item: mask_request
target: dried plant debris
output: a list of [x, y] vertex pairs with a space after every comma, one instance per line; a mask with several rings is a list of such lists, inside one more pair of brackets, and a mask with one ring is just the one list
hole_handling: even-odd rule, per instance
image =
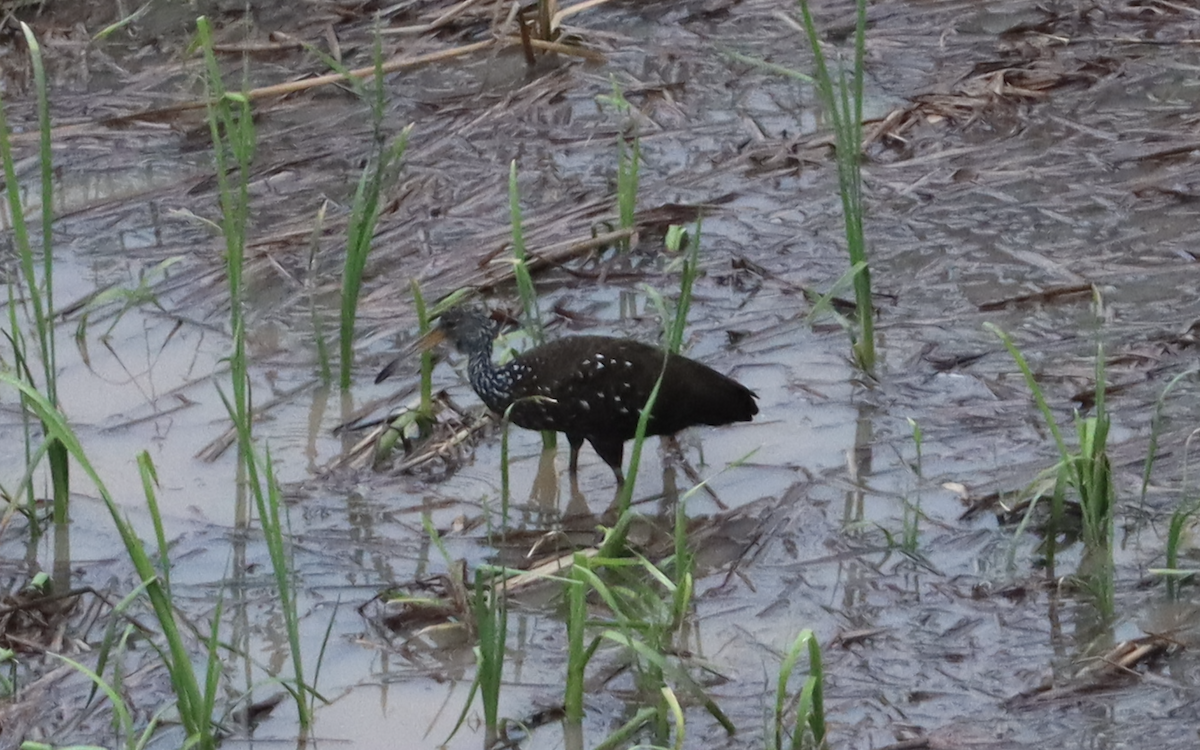
[[[451, 573], [418, 579], [384, 592], [362, 605], [358, 611], [390, 637], [400, 635], [407, 647], [419, 642], [437, 648], [458, 647], [473, 637], [470, 610], [471, 593], [469, 581], [474, 580], [464, 561], [454, 563]], [[496, 541], [506, 561], [493, 586], [510, 597], [522, 600], [541, 600], [558, 595], [562, 580], [580, 555], [589, 558], [599, 555], [603, 534], [595, 517], [564, 521], [560, 527], [509, 532]], [[724, 572], [728, 581], [758, 546], [780, 510], [774, 502], [766, 499], [733, 511], [691, 520], [688, 530], [690, 545], [697, 550], [694, 573], [698, 579]], [[637, 518], [629, 528], [625, 542], [630, 549], [651, 560], [667, 559], [675, 552], [673, 530], [651, 518]], [[481, 518], [457, 520], [452, 529], [438, 530], [441, 535], [466, 533], [485, 526]]]
[[886, 144], [906, 144], [908, 134], [920, 125], [949, 124], [963, 130], [982, 128], [995, 135], [1010, 134], [1025, 126], [1021, 108], [1027, 103], [1043, 101], [1058, 89], [1075, 86], [1088, 87], [1113, 73], [1117, 67], [1116, 60], [1096, 60], [1076, 61], [1053, 57], [1042, 59], [977, 63], [972, 70], [953, 85], [950, 91], [922, 94], [913, 97], [909, 107], [888, 116], [886, 126], [870, 131], [870, 141], [879, 140]]
[[1181, 644], [1169, 638], [1158, 635], [1149, 635], [1144, 637], [1119, 643], [1105, 653], [1079, 663], [1079, 668], [1066, 685], [1048, 683], [1011, 698], [1004, 704], [1011, 709], [1029, 709], [1056, 702], [1073, 701], [1084, 695], [1111, 690], [1126, 686], [1129, 682], [1147, 678], [1162, 658], [1183, 648]]
[[89, 649], [79, 638], [91, 628], [111, 604], [105, 596], [89, 586], [59, 593], [48, 592], [49, 579], [45, 578], [45, 584], [32, 583], [19, 591], [0, 599], [0, 646], [19, 652], [35, 652], [73, 653]]

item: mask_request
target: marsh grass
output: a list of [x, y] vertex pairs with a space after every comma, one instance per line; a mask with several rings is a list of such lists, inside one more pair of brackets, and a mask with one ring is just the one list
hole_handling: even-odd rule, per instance
[[657, 717], [659, 712], [655, 708], [643, 707], [636, 712], [634, 716], [623, 724], [615, 731], [594, 746], [593, 750], [614, 750], [631, 746], [637, 748], [655, 748], [639, 743], [634, 743], [634, 739], [640, 731]]
[[381, 209], [381, 197], [385, 189], [395, 181], [414, 125], [410, 124], [389, 142], [384, 126], [386, 121], [386, 89], [384, 79], [386, 68], [382, 48], [380, 29], [377, 24], [373, 34], [372, 57], [373, 67], [370, 88], [339, 61], [313, 45], [306, 44], [305, 48], [334, 70], [362, 101], [368, 105], [374, 135], [375, 151], [362, 170], [352, 202], [347, 228], [347, 244], [343, 263], [341, 305], [339, 320], [339, 388], [344, 391], [349, 390], [352, 381], [354, 334], [363, 279]]
[[[220, 658], [211, 647], [216, 641], [215, 633], [220, 619], [214, 618], [204, 682], [198, 679], [182, 632], [177, 622], [170, 594], [139, 537], [121, 511], [62, 414], [47, 397], [25, 381], [0, 372], [0, 381], [18, 390], [45, 430], [44, 442], [57, 441], [92, 484], [112, 519], [158, 621], [164, 644], [152, 643], [169, 674], [180, 722], [187, 738], [187, 746], [207, 750], [217, 747], [212, 719], [221, 667]], [[148, 457], [138, 463], [149, 462]]]
[[[433, 420], [432, 375], [434, 364], [432, 351], [425, 351], [420, 354], [419, 377], [420, 398], [417, 417], [420, 432], [423, 437], [431, 433]], [[418, 280], [413, 277], [410, 281], [410, 288], [418, 321], [418, 336], [423, 337], [429, 333], [432, 325], [427, 305]]]
[[[506, 652], [508, 608], [507, 591], [501, 580], [508, 571], [485, 566], [475, 570], [474, 591], [467, 605], [471, 611], [464, 613], [470, 621], [472, 634], [477, 638], [473, 651], [476, 663], [476, 674], [457, 720], [445, 742], [449, 742], [465, 724], [476, 695], [480, 695], [485, 717], [485, 748], [495, 747], [500, 735], [499, 703], [503, 678], [503, 666]], [[427, 533], [436, 541], [450, 567], [452, 578], [460, 579], [463, 566], [454, 565], [446, 554], [427, 514], [424, 518]], [[467, 596], [464, 588], [463, 599]]]
[[848, 81], [844, 70], [839, 69], [836, 83], [830, 69], [807, 0], [800, 0], [802, 23], [815, 59], [817, 92], [833, 125], [839, 186], [850, 266], [854, 271], [853, 279], [857, 316], [857, 330], [852, 335], [852, 349], [857, 363], [865, 371], [873, 373], [876, 361], [871, 280], [863, 224], [865, 210], [862, 192], [861, 163], [864, 61], [865, 51], [866, 0], [857, 0], [857, 8], [851, 77]]
[[1171, 392], [1181, 383], [1196, 376], [1200, 372], [1200, 368], [1192, 368], [1174, 376], [1166, 385], [1156, 401], [1155, 408], [1152, 418], [1149, 445], [1146, 458], [1143, 467], [1139, 504], [1144, 507], [1151, 476], [1158, 452], [1159, 438], [1162, 431], [1167, 399]]
[[[597, 101], [602, 105], [611, 106], [618, 114], [629, 118], [628, 128], [624, 124], [617, 136], [617, 161], [616, 184], [618, 219], [619, 229], [630, 230], [630, 234], [620, 240], [619, 245], [621, 252], [628, 252], [632, 246], [632, 231], [635, 227], [640, 163], [640, 139], [636, 134], [636, 121], [632, 118], [633, 108], [625, 97], [616, 77], [611, 76], [611, 94], [598, 96]], [[631, 137], [626, 133], [627, 129], [634, 129], [635, 134]]]
[[80, 312], [74, 335], [76, 346], [84, 363], [90, 367], [90, 360], [87, 341], [94, 316], [108, 318], [108, 324], [98, 336], [101, 340], [107, 340], [125, 315], [131, 311], [141, 309], [146, 306], [153, 306], [160, 311], [164, 311], [154, 287], [167, 278], [167, 271], [183, 260], [183, 256], [175, 256], [161, 261], [149, 269], [139, 269], [137, 285], [107, 288], [89, 297]]
[[566, 619], [567, 637], [567, 660], [564, 705], [566, 721], [579, 725], [583, 717], [583, 702], [585, 687], [586, 667], [599, 644], [598, 639], [585, 646], [588, 615], [588, 577], [582, 572], [587, 563], [587, 557], [576, 552], [566, 591], [567, 611]]
[[[1165, 576], [1167, 594], [1170, 599], [1178, 598], [1182, 584], [1191, 580], [1196, 571], [1180, 570], [1180, 553], [1185, 534], [1192, 520], [1200, 511], [1200, 499], [1191, 493], [1188, 480], [1192, 441], [1198, 431], [1193, 431], [1185, 442], [1183, 473], [1181, 485], [1182, 496], [1169, 521], [1164, 550], [1166, 569], [1151, 571]], [[1178, 385], [1186, 380], [1194, 378], [1200, 368], [1192, 368], [1173, 377], [1167, 384], [1157, 399], [1152, 419], [1149, 445], [1143, 469], [1139, 506], [1144, 508], [1153, 468], [1158, 454], [1159, 438], [1162, 430], [1167, 398]]]
[[[685, 533], [679, 529], [686, 516], [677, 515], [677, 554], [658, 566], [629, 548], [626, 538], [636, 514], [626, 510], [608, 532], [596, 556], [576, 554], [566, 591], [568, 658], [564, 702], [568, 723], [582, 721], [586, 667], [604, 642], [621, 646], [630, 661], [639, 699], [653, 704], [650, 711], [640, 713], [636, 726], [627, 725], [617, 732], [620, 737], [643, 726], [653, 725], [656, 743], [665, 742], [674, 726], [677, 743], [684, 728], [674, 691], [681, 690], [705, 709], [732, 734], [734, 725], [691, 674], [687, 662], [676, 655], [687, 650], [680, 642], [692, 604], [693, 589], [689, 555], [679, 553], [686, 548]], [[588, 618], [588, 596], [595, 594], [609, 613], [604, 617]], [[587, 634], [589, 629], [596, 631], [589, 644]], [[675, 580], [666, 571], [674, 566]], [[610, 744], [612, 737], [600, 744]]]
[[516, 402], [508, 406], [501, 418], [500, 427], [501, 434], [500, 457], [501, 483], [501, 531], [507, 534], [511, 497], [511, 480], [509, 458], [509, 441], [511, 421], [511, 414]]
[[535, 284], [529, 271], [523, 227], [523, 216], [521, 208], [517, 164], [515, 159], [510, 164], [508, 183], [512, 248], [515, 280], [523, 314], [523, 325], [535, 344], [539, 345], [545, 342], [545, 332], [539, 309]]
[[918, 423], [909, 417], [908, 420], [915, 449], [915, 462], [912, 468], [916, 479], [915, 500], [904, 499], [902, 550], [910, 555], [916, 553], [919, 547], [921, 511], [921, 485], [923, 481], [922, 453], [923, 433]]
[[[538, 304], [536, 288], [528, 267], [526, 246], [524, 238], [523, 219], [520, 203], [517, 163], [514, 159], [510, 164], [508, 185], [509, 189], [510, 218], [514, 271], [514, 276], [523, 312], [523, 326], [536, 346], [545, 343], [545, 331]], [[557, 434], [552, 431], [541, 431], [543, 450], [555, 449], [557, 445]]]
[[[823, 669], [820, 646], [811, 630], [802, 630], [793, 642], [780, 666], [773, 709], [772, 735], [772, 750], [799, 750], [826, 748], [827, 734], [823, 688]], [[808, 673], [795, 697], [789, 694], [789, 685], [800, 659], [806, 654], [808, 658]], [[791, 710], [794, 703], [794, 716]]]
[[0, 699], [9, 699], [16, 695], [18, 686], [16, 651], [6, 648], [0, 648]]
[[[38, 162], [40, 181], [40, 226], [41, 276], [39, 280], [34, 244], [30, 236], [11, 144], [9, 127], [2, 97], [0, 97], [0, 157], [15, 249], [19, 268], [20, 296], [9, 283], [9, 329], [7, 336], [12, 346], [15, 366], [30, 385], [40, 388], [54, 408], [58, 408], [57, 359], [55, 324], [53, 235], [54, 207], [51, 125], [48, 102], [48, 91], [40, 44], [29, 25], [21, 23], [20, 28], [29, 50], [37, 103], [39, 142]], [[69, 458], [63, 446], [51, 440], [44, 445], [43, 454], [48, 464], [53, 502], [53, 519], [58, 536], [56, 544], [63, 548], [68, 537], [69, 501]], [[25, 341], [24, 326], [18, 314], [18, 306], [25, 310], [27, 319], [33, 325], [37, 344], [36, 354], [42, 365], [42, 383], [37, 386]], [[33, 536], [40, 535], [33, 488], [31, 483], [25, 490], [27, 514]], [[36, 462], [32, 450], [33, 438], [28, 419], [23, 416], [25, 432], [24, 448], [27, 465], [31, 472]], [[60, 583], [65, 589], [70, 583], [63, 579]]]
[[318, 375], [324, 387], [328, 387], [332, 382], [332, 368], [328, 342], [326, 336], [324, 315], [318, 300], [316, 291], [319, 286], [317, 259], [320, 249], [320, 240], [323, 234], [328, 201], [323, 201], [314, 218], [305, 282], [309, 306], [309, 313], [312, 327], [317, 359]]
[[502, 682], [507, 630], [507, 598], [505, 586], [495, 586], [495, 577], [482, 571], [476, 571], [473, 610], [477, 640], [475, 651], [477, 666], [476, 682], [481, 696], [485, 718], [486, 746], [491, 746], [499, 736], [499, 704]]
[[[666, 302], [656, 290], [646, 287], [645, 292], [659, 311], [664, 328], [663, 348], [666, 355], [679, 354], [686, 329], [695, 277], [699, 274], [699, 250], [702, 233], [702, 223], [698, 220], [695, 230], [680, 261], [680, 292], [673, 310], [668, 310]], [[667, 360], [664, 356], [663, 368], [646, 402], [641, 409], [624, 483], [618, 491], [617, 507], [622, 514], [630, 508], [651, 414], [660, 393]], [[677, 240], [681, 237], [680, 233], [668, 231], [669, 235]]]
[[[135, 728], [133, 716], [134, 712], [123, 697], [119, 677], [114, 679], [111, 683], [85, 665], [61, 654], [50, 652], [50, 656], [57, 659], [89, 679], [97, 689], [105, 695], [113, 709], [113, 733], [119, 739], [123, 739], [122, 746], [128, 750], [141, 750], [149, 745], [169, 706], [163, 706], [151, 716], [146, 726], [140, 729]], [[127, 629], [121, 643], [126, 644], [133, 627]], [[24, 743], [21, 750], [30, 750], [34, 746]], [[62, 750], [82, 750], [78, 746]], [[54, 746], [41, 745], [49, 750]]]
[[381, 144], [375, 158], [364, 168], [353, 199], [348, 229], [347, 247], [343, 270], [342, 299], [340, 322], [340, 359], [339, 384], [342, 390], [349, 390], [351, 382], [355, 325], [362, 280], [380, 213], [380, 197], [395, 165], [399, 164], [406, 149], [413, 126], [409, 125], [388, 145]]
[[231, 394], [219, 392], [236, 430], [238, 449], [238, 475], [253, 496], [271, 562], [289, 644], [293, 673], [293, 681], [279, 680], [293, 696], [302, 730], [307, 730], [312, 721], [306, 694], [316, 692], [305, 683], [292, 561], [289, 549], [284, 540], [286, 529], [280, 513], [280, 494], [269, 449], [261, 458], [257, 453], [252, 434], [253, 415], [251, 387], [246, 346], [244, 259], [249, 206], [248, 187], [256, 140], [249, 100], [245, 95], [227, 92], [213, 49], [211, 29], [205, 17], [197, 19], [197, 35], [205, 59], [208, 100], [207, 111], [216, 167], [222, 231], [226, 248], [226, 269], [230, 293], [230, 320], [233, 348], [230, 358]]
[[[1095, 394], [1093, 416], [1084, 417], [1076, 411], [1074, 418], [1077, 449], [1072, 451], [1067, 445], [1042, 390], [1026, 360], [1007, 333], [990, 323], [984, 326], [999, 337], [1022, 373], [1047, 427], [1053, 436], [1059, 455], [1059, 463], [1047, 473], [1054, 477], [1051, 499], [1051, 518], [1046, 536], [1049, 565], [1053, 566], [1057, 535], [1062, 527], [1067, 490], [1073, 490], [1078, 500], [1083, 524], [1084, 555], [1080, 565], [1080, 575], [1093, 591], [1098, 610], [1107, 617], [1113, 613], [1114, 584], [1113, 537], [1114, 532], [1115, 492], [1112, 469], [1107, 450], [1110, 419], [1105, 400], [1106, 380], [1104, 346], [1097, 343], [1095, 370]], [[1026, 516], [1027, 521], [1039, 498], [1035, 495]]]
[[630, 235], [623, 238], [620, 243], [622, 251], [628, 252], [632, 246], [632, 233], [636, 225], [637, 198], [639, 181], [640, 155], [640, 138], [636, 136], [630, 139], [623, 135], [618, 135], [618, 147], [617, 195], [619, 228], [630, 231]]
[[1181, 569], [1181, 548], [1193, 519], [1200, 513], [1200, 498], [1190, 492], [1188, 479], [1192, 442], [1200, 430], [1194, 430], [1185, 441], [1184, 460], [1184, 472], [1181, 484], [1183, 497], [1171, 515], [1165, 542], [1165, 569], [1152, 572], [1165, 576], [1168, 597], [1172, 599], [1178, 598], [1182, 584], [1193, 580], [1196, 571]]

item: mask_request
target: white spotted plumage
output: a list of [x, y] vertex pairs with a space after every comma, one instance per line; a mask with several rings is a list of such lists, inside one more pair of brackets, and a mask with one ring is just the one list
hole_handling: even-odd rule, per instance
[[490, 409], [501, 414], [510, 413], [513, 424], [529, 429], [566, 432], [571, 448], [570, 469], [575, 472], [579, 447], [587, 440], [622, 482], [621, 466], [624, 442], [634, 436], [642, 407], [661, 375], [662, 387], [648, 426], [648, 434], [671, 434], [694, 424], [721, 424], [749, 420], [758, 412], [754, 394], [744, 386], [702, 364], [678, 355], [671, 355], [664, 366], [662, 349], [631, 340], [594, 336], [574, 336], [552, 341], [522, 354], [499, 368], [491, 360], [495, 327], [487, 313], [479, 308], [455, 308], [442, 315], [440, 329], [468, 358], [468, 373], [471, 386]]

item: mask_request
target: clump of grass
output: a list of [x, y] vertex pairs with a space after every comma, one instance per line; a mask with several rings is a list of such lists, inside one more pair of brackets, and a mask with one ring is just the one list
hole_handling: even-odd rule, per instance
[[1156, 460], [1158, 451], [1158, 441], [1162, 428], [1163, 416], [1165, 412], [1166, 400], [1175, 387], [1185, 380], [1193, 377], [1200, 372], [1200, 368], [1191, 368], [1173, 377], [1167, 384], [1157, 399], [1151, 423], [1151, 431], [1147, 456], [1143, 468], [1142, 480], [1140, 494], [1140, 504], [1144, 506], [1154, 464]]
[[389, 142], [384, 127], [386, 120], [383, 52], [380, 30], [376, 25], [372, 49], [374, 72], [370, 89], [336, 59], [311, 45], [305, 47], [342, 76], [360, 99], [369, 105], [374, 134], [375, 152], [363, 169], [351, 204], [346, 251], [343, 264], [341, 306], [339, 321], [339, 387], [344, 391], [350, 388], [353, 363], [354, 332], [363, 278], [381, 208], [380, 198], [385, 188], [394, 180], [414, 126], [410, 124]]
[[499, 736], [499, 721], [498, 710], [502, 681], [507, 629], [507, 597], [503, 586], [495, 587], [493, 577], [477, 570], [475, 582], [475, 595], [473, 607], [477, 638], [475, 650], [477, 665], [476, 682], [480, 691], [484, 709], [486, 738], [484, 746], [491, 747]]
[[1113, 583], [1114, 569], [1112, 544], [1114, 529], [1115, 494], [1111, 465], [1107, 452], [1107, 440], [1110, 424], [1105, 398], [1106, 380], [1103, 344], [1097, 344], [1095, 379], [1095, 404], [1092, 416], [1085, 418], [1077, 412], [1074, 419], [1078, 449], [1073, 452], [1067, 445], [1042, 391], [1027, 362], [1008, 334], [992, 324], [984, 325], [1000, 338], [1021, 371], [1059, 451], [1060, 461], [1051, 471], [1055, 478], [1047, 545], [1049, 564], [1053, 565], [1056, 537], [1062, 521], [1066, 490], [1073, 490], [1078, 498], [1082, 518], [1085, 553], [1080, 570], [1082, 576], [1092, 587], [1098, 610], [1106, 616], [1111, 616], [1113, 609]]
[[[364, 169], [354, 196], [348, 228], [349, 233], [343, 272], [342, 301], [340, 323], [340, 359], [339, 384], [342, 390], [348, 390], [351, 384], [354, 332], [359, 297], [364, 273], [380, 211], [380, 198], [386, 181], [385, 177], [403, 157], [413, 125], [409, 125], [386, 147], [381, 145], [375, 157]], [[382, 62], [377, 62], [378, 69]]]
[[[180, 627], [176, 619], [174, 606], [169, 591], [141, 541], [102, 481], [74, 432], [56, 406], [43, 394], [23, 380], [0, 372], [0, 383], [5, 383], [20, 392], [26, 403], [43, 425], [45, 432], [44, 442], [57, 441], [93, 485], [112, 518], [159, 624], [164, 644], [156, 648], [169, 674], [180, 722], [186, 735], [185, 746], [208, 750], [213, 750], [217, 743], [212, 719], [221, 667], [215, 635], [220, 616], [213, 622], [214, 636], [210, 639], [204, 682], [198, 679]], [[139, 465], [149, 466], [149, 456], [139, 459]], [[156, 530], [162, 522], [155, 521]]]
[[[1178, 597], [1181, 584], [1192, 579], [1195, 571], [1180, 569], [1180, 554], [1185, 532], [1192, 520], [1200, 511], [1200, 499], [1190, 494], [1188, 478], [1189, 472], [1192, 440], [1199, 431], [1193, 431], [1185, 442], [1183, 479], [1181, 483], [1182, 493], [1181, 501], [1172, 513], [1169, 523], [1164, 552], [1166, 560], [1166, 569], [1151, 571], [1166, 576], [1167, 597], [1174, 599]], [[1152, 472], [1158, 450], [1158, 441], [1161, 431], [1167, 398], [1177, 385], [1200, 372], [1200, 368], [1192, 368], [1173, 377], [1164, 388], [1157, 401], [1152, 419], [1150, 440], [1143, 471], [1139, 505], [1144, 506]]]
[[[24, 328], [17, 310], [25, 308], [27, 320], [34, 326], [37, 344], [36, 354], [42, 365], [41, 389], [51, 405], [58, 406], [54, 296], [53, 219], [53, 170], [48, 92], [40, 45], [31, 28], [22, 22], [20, 27], [30, 53], [37, 101], [39, 140], [41, 278], [39, 280], [33, 241], [30, 236], [10, 141], [10, 131], [0, 96], [0, 159], [18, 263], [21, 289], [19, 296], [11, 282], [9, 286], [9, 339], [17, 369], [30, 385], [37, 387], [25, 340]], [[33, 455], [31, 426], [26, 418], [24, 447], [27, 466], [32, 470], [43, 454], [47, 458], [53, 501], [53, 521], [63, 543], [67, 539], [69, 514], [69, 462], [65, 448], [54, 441], [47, 443], [37, 458]], [[26, 511], [32, 535], [40, 535], [33, 486], [28, 484], [26, 494]], [[65, 579], [56, 581], [65, 589], [70, 583]], [[23, 414], [27, 414], [28, 404], [23, 404]], [[61, 571], [66, 577], [70, 571]]]
[[[622, 252], [628, 252], [632, 245], [632, 232], [636, 223], [635, 219], [639, 181], [640, 153], [640, 139], [636, 134], [636, 122], [630, 117], [628, 125], [634, 134], [630, 137], [624, 124], [617, 137], [617, 175], [616, 184], [618, 219], [619, 228], [631, 231], [620, 240], [619, 247]], [[619, 115], [628, 116], [632, 114], [632, 106], [624, 96], [621, 88], [614, 75], [611, 79], [612, 94], [599, 96], [596, 99], [603, 105], [611, 106]]]
[[[39, 47], [29, 27], [21, 24], [33, 56], [40, 128], [42, 267], [39, 281], [13, 163], [8, 126], [0, 99], [0, 154], [22, 279], [22, 300], [28, 303], [37, 336], [37, 354], [43, 366], [44, 380], [40, 390], [31, 368], [14, 290], [9, 287], [9, 340], [13, 344], [18, 376], [0, 375], [0, 380], [17, 390], [25, 410], [41, 423], [42, 442], [34, 449], [27, 423], [26, 436], [27, 473], [19, 489], [30, 498], [32, 512], [33, 469], [44, 456], [49, 462], [54, 501], [54, 519], [65, 540], [67, 531], [68, 463], [72, 459], [95, 485], [113, 520], [142, 583], [119, 604], [117, 615], [143, 594], [148, 597], [160, 626], [166, 645], [154, 644], [168, 672], [176, 698], [175, 704], [190, 746], [206, 749], [216, 747], [212, 718], [221, 663], [214, 638], [209, 647], [204, 684], [198, 681], [174, 614], [170, 588], [170, 569], [164, 530], [154, 490], [158, 480], [152, 463], [145, 451], [137, 457], [159, 554], [157, 571], [141, 542], [99, 478], [77, 438], [60, 411], [57, 394], [53, 286], [52, 220], [53, 214], [49, 118], [45, 82]], [[115, 725], [129, 747], [144, 747], [157, 728], [164, 711], [158, 711], [140, 731], [134, 728], [132, 714], [120, 695], [95, 672], [71, 660], [59, 657], [89, 677], [113, 701]], [[70, 561], [66, 550], [56, 548], [56, 560]], [[103, 666], [109, 645], [107, 639], [98, 662]], [[29, 513], [36, 534], [36, 513]], [[120, 643], [128, 642], [129, 629]], [[213, 622], [214, 633], [220, 613]]]
[[231, 394], [220, 393], [236, 429], [238, 448], [238, 474], [253, 495], [271, 561], [291, 652], [293, 682], [281, 682], [293, 695], [302, 729], [310, 727], [311, 719], [306, 693], [313, 690], [305, 683], [299, 631], [299, 622], [290, 554], [284, 540], [285, 529], [280, 514], [280, 495], [269, 450], [260, 458], [256, 452], [252, 432], [253, 418], [249, 369], [245, 343], [246, 327], [244, 308], [244, 256], [249, 206], [248, 185], [256, 140], [249, 100], [245, 95], [227, 92], [213, 50], [211, 30], [206, 18], [202, 17], [197, 20], [197, 33], [206, 63], [208, 98], [208, 118], [216, 163], [222, 230], [226, 246], [226, 266], [230, 292], [230, 316], [233, 350], [230, 356]]
[[[683, 727], [674, 691], [684, 690], [732, 734], [734, 725], [688, 671], [688, 665], [675, 655], [686, 649], [678, 642], [692, 607], [690, 557], [676, 553], [675, 557], [658, 565], [630, 550], [625, 540], [636, 514], [626, 510], [608, 532], [596, 556], [576, 554], [567, 589], [568, 662], [564, 702], [568, 723], [582, 721], [585, 669], [604, 642], [621, 646], [633, 666], [635, 681], [640, 697], [654, 705], [598, 746], [613, 746], [614, 738], [625, 738], [645, 726], [653, 726], [657, 743], [665, 742], [673, 725], [679, 743]], [[588, 619], [587, 597], [594, 593], [609, 611], [606, 617]], [[598, 631], [588, 643], [587, 629]], [[665, 569], [675, 567], [674, 581]]]
[[[1192, 521], [1200, 512], [1200, 498], [1190, 494], [1188, 478], [1190, 462], [1192, 440], [1200, 431], [1195, 429], [1185, 441], [1183, 478], [1181, 484], [1183, 496], [1179, 504], [1172, 513], [1165, 542], [1165, 569], [1156, 572], [1166, 576], [1167, 596], [1172, 599], [1178, 598], [1181, 584], [1193, 580], [1196, 571], [1181, 569], [1181, 549], [1186, 532]], [[1148, 464], [1152, 459], [1155, 442], [1152, 438]], [[1149, 468], [1145, 476], [1148, 483]], [[1167, 390], [1178, 380], [1169, 384]], [[1163, 405], [1161, 396], [1159, 406]]]
[[835, 84], [807, 0], [800, 0], [802, 22], [815, 58], [817, 91], [833, 124], [838, 175], [848, 253], [853, 274], [858, 328], [852, 335], [852, 347], [857, 364], [867, 372], [873, 372], [876, 363], [871, 277], [863, 228], [864, 207], [862, 194], [861, 161], [864, 62], [865, 48], [866, 0], [857, 0], [854, 59], [851, 79], [847, 80], [844, 70], [840, 71]]
[[[790, 750], [817, 749], [826, 747], [827, 735], [823, 696], [823, 670], [820, 646], [811, 630], [802, 630], [793, 642], [780, 668], [773, 711], [772, 736], [774, 750], [784, 750], [786, 742]], [[798, 694], [793, 698], [789, 697], [788, 687], [799, 660], [806, 652], [810, 669]], [[793, 702], [795, 706], [794, 720], [788, 721]]]

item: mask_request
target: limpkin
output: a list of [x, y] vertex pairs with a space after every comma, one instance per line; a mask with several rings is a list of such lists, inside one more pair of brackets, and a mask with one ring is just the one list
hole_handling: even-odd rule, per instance
[[[569, 471], [577, 474], [579, 450], [586, 439], [613, 471], [619, 484], [623, 482], [622, 464], [624, 443], [635, 436], [640, 413], [662, 372], [662, 383], [648, 424], [647, 435], [671, 435], [693, 425], [720, 425], [751, 420], [758, 410], [754, 391], [701, 363], [677, 354], [669, 354], [663, 371], [663, 350], [634, 340], [601, 336], [571, 336], [554, 340], [524, 352], [500, 367], [492, 362], [493, 342], [499, 330], [485, 310], [474, 306], [458, 306], [441, 315], [438, 326], [420, 344], [425, 350], [446, 339], [468, 358], [468, 373], [472, 388], [490, 409], [501, 415], [511, 406], [511, 423], [530, 430], [565, 432], [570, 448]], [[391, 365], [381, 372], [376, 383], [391, 374]]]

